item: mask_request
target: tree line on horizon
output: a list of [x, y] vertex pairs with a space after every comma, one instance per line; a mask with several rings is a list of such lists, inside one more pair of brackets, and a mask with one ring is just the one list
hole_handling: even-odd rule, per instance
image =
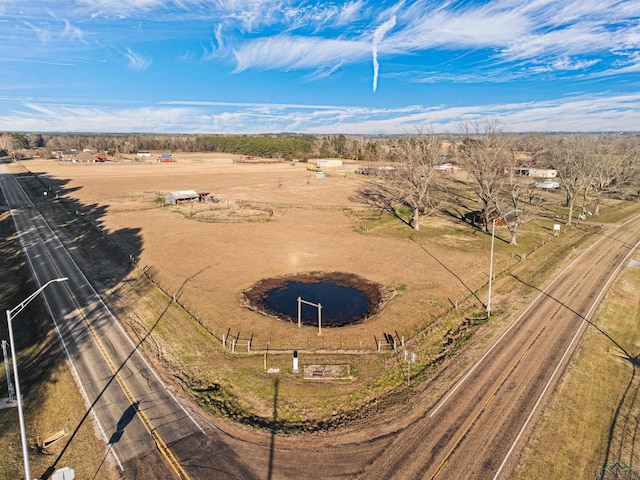
[[307, 160], [311, 158], [338, 158], [354, 160], [372, 160], [377, 154], [377, 144], [380, 140], [363, 136], [332, 135], [318, 136], [309, 134], [217, 135], [135, 134], [74, 134], [64, 133], [56, 134], [22, 133], [5, 132], [0, 135], [0, 154], [9, 155], [27, 155], [35, 153], [45, 158], [52, 158], [52, 152], [75, 149], [80, 152], [85, 149], [106, 152], [112, 156], [127, 155], [134, 155], [139, 151], [154, 151], [171, 153], [186, 152], [216, 152], [288, 160]]
[[[602, 200], [607, 197], [640, 199], [640, 135], [577, 133], [555, 134], [532, 133], [523, 135], [504, 132], [498, 122], [486, 120], [461, 124], [456, 135], [446, 135], [420, 130], [413, 134], [390, 136], [367, 136], [291, 134], [267, 135], [206, 135], [72, 134], [4, 133], [0, 135], [0, 153], [14, 157], [38, 155], [49, 159], [56, 150], [90, 149], [115, 155], [134, 155], [139, 151], [184, 152], [214, 152], [303, 161], [313, 158], [339, 158], [366, 162], [379, 168], [370, 168], [377, 180], [365, 183], [358, 193], [359, 200], [394, 215], [415, 229], [420, 229], [420, 217], [439, 211], [457, 200], [452, 198], [444, 176], [439, 174], [439, 168], [445, 161], [467, 171], [467, 183], [473, 190], [480, 209], [479, 221], [484, 231], [488, 231], [490, 223], [497, 219], [507, 226], [511, 234], [511, 242], [516, 244], [518, 227], [535, 214], [537, 208], [533, 201], [536, 196], [531, 179], [519, 174], [520, 167], [554, 168], [565, 199], [564, 205], [568, 210], [568, 223], [572, 222], [576, 208], [580, 209], [579, 217], [590, 213], [597, 216]], [[405, 219], [404, 210], [410, 211], [409, 217]]]

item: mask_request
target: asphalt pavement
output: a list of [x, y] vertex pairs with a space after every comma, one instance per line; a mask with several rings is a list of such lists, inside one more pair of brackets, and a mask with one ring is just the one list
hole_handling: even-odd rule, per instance
[[0, 185], [14, 221], [24, 253], [38, 285], [43, 285], [53, 278], [68, 277], [68, 281], [50, 284], [41, 294], [50, 313], [79, 387], [86, 401], [89, 414], [93, 417], [118, 467], [124, 471], [124, 465], [131, 460], [148, 456], [150, 452], [159, 452], [176, 478], [190, 478], [171, 451], [171, 445], [195, 434], [204, 434], [203, 423], [158, 375], [115, 317], [108, 309], [75, 262], [34, 206], [14, 176], [9, 173], [5, 165], [0, 165]]

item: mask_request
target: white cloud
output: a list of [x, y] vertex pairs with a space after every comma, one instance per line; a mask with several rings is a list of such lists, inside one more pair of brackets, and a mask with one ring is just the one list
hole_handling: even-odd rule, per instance
[[40, 43], [45, 44], [49, 43], [52, 37], [50, 30], [46, 27], [41, 27], [28, 22], [21, 22], [26, 26], [34, 33], [40, 42]]
[[453, 8], [448, 2], [438, 8], [427, 2], [419, 1], [406, 8], [398, 11], [398, 33], [389, 37], [388, 41], [401, 48], [413, 51], [425, 50], [437, 46], [446, 46], [450, 48], [467, 47], [474, 48], [503, 45], [515, 38], [527, 33], [531, 27], [531, 21], [518, 11], [496, 8], [496, 1], [480, 6], [473, 4], [465, 8]]
[[34, 100], [24, 103], [22, 108], [0, 117], [0, 131], [69, 131], [138, 132], [161, 133], [181, 132], [192, 133], [246, 133], [294, 131], [312, 133], [353, 133], [362, 134], [385, 133], [392, 134], [413, 132], [418, 125], [430, 125], [438, 132], [456, 132], [460, 122], [479, 120], [489, 117], [496, 117], [508, 131], [623, 131], [640, 124], [640, 94], [622, 95], [585, 95], [560, 98], [553, 100], [500, 104], [425, 107], [420, 105], [411, 105], [398, 108], [372, 108], [353, 106], [215, 102], [169, 102], [164, 105], [138, 107], [113, 105], [97, 106], [45, 103]]
[[378, 45], [383, 39], [386, 33], [392, 29], [396, 24], [396, 17], [394, 14], [391, 18], [375, 29], [373, 36], [372, 43], [372, 50], [373, 72], [373, 92], [375, 93], [377, 89], [378, 75], [379, 68], [378, 57]]
[[[251, 69], [270, 70], [308, 69], [316, 71], [307, 78], [324, 79], [323, 73], [335, 71], [336, 65], [358, 64], [367, 60], [362, 43], [373, 49], [374, 83], [377, 88], [378, 57], [382, 52], [392, 60], [398, 55], [423, 55], [430, 51], [486, 49], [485, 56], [494, 63], [527, 62], [536, 67], [559, 65], [564, 57], [571, 57], [576, 65], [583, 60], [586, 69], [596, 64], [596, 57], [609, 53], [620, 56], [637, 50], [640, 43], [640, 27], [635, 20], [640, 16], [640, 2], [633, 0], [548, 0], [488, 0], [481, 2], [457, 2], [450, 0], [419, 0], [395, 3], [352, 0], [337, 2], [282, 0], [74, 0], [67, 2], [52, 0], [10, 2], [4, 1], [4, 11], [11, 9], [44, 43], [59, 42], [60, 48], [72, 48], [67, 40], [96, 39], [107, 50], [121, 50], [133, 40], [119, 31], [112, 19], [138, 19], [153, 13], [154, 21], [171, 23], [172, 27], [210, 19], [216, 25], [211, 38], [198, 38], [188, 29], [179, 33], [205, 46], [204, 58], [213, 61], [236, 56], [235, 73]], [[379, 39], [372, 38], [371, 25], [378, 25], [396, 15], [396, 25]], [[42, 10], [48, 10], [56, 18], [65, 18], [63, 28], [57, 29], [40, 20]], [[139, 29], [137, 41], [162, 41], [153, 32]], [[87, 19], [101, 20], [99, 27], [118, 34], [98, 37], [94, 30], [97, 24]], [[38, 56], [39, 51], [23, 48], [22, 57]], [[8, 43], [7, 34], [0, 32], [0, 44]], [[18, 15], [18, 9], [28, 11], [26, 15]], [[184, 54], [182, 60], [198, 58]]]
[[95, 15], [115, 17], [123, 17], [138, 12], [150, 11], [152, 9], [164, 8], [169, 3], [174, 3], [161, 0], [75, 0], [79, 7], [91, 12]]
[[369, 46], [362, 42], [355, 41], [300, 37], [282, 35], [275, 37], [262, 38], [245, 43], [233, 52], [237, 61], [236, 73], [250, 68], [265, 69], [281, 69], [285, 70], [296, 69], [322, 68], [328, 64], [335, 65], [346, 59], [362, 58], [369, 55]]
[[553, 61], [551, 65], [556, 70], [566, 70], [570, 71], [575, 70], [583, 70], [588, 68], [598, 63], [601, 61], [597, 59], [591, 60], [578, 60], [572, 59], [566, 56], [563, 56]]
[[622, 57], [612, 65], [612, 67], [606, 70], [592, 74], [591, 77], [598, 78], [640, 72], [640, 51], [638, 52], [632, 52], [629, 54]]
[[344, 64], [342, 62], [330, 67], [323, 67], [319, 68], [311, 74], [305, 77], [310, 81], [316, 81], [327, 77], [331, 75]]
[[[174, 54], [188, 73], [197, 70], [217, 85], [225, 85], [229, 71], [243, 75], [242, 85], [246, 90], [260, 73], [248, 75], [246, 70], [300, 71], [287, 76], [286, 81], [318, 82], [313, 98], [323, 98], [323, 79], [335, 75], [335, 85], [351, 74], [370, 76], [369, 61], [373, 61], [373, 89], [376, 93], [379, 81], [393, 79], [398, 89], [410, 83], [499, 83], [506, 93], [511, 81], [536, 79], [552, 88], [555, 80], [563, 79], [562, 91], [594, 88], [616, 88], [614, 76], [628, 75], [624, 80], [635, 81], [640, 68], [640, 0], [486, 0], [470, 2], [455, 0], [417, 0], [407, 1], [339, 0], [328, 2], [317, 0], [0, 0], [0, 59], [16, 72], [32, 73], [28, 64], [40, 63], [39, 75], [51, 82], [51, 91], [62, 76], [69, 85], [73, 76], [50, 75], [45, 66], [85, 63], [114, 62], [118, 68], [142, 71]], [[399, 130], [415, 123], [439, 118], [443, 125], [462, 114], [460, 110], [449, 107], [436, 109], [418, 108], [409, 112], [364, 109], [354, 118], [352, 108], [314, 109], [314, 116], [306, 110], [283, 108], [281, 120], [253, 108], [250, 112], [238, 106], [212, 113], [204, 106], [190, 106], [195, 118], [186, 120], [186, 127], [196, 131], [207, 126], [198, 120], [243, 119], [234, 128], [265, 130], [276, 126], [315, 129]], [[530, 112], [548, 114], [552, 125], [556, 110], [566, 109], [574, 125], [587, 124], [571, 114], [579, 108], [574, 100], [561, 99], [555, 105], [535, 103]], [[515, 125], [544, 122], [544, 118], [525, 115], [523, 102], [510, 111], [499, 105], [485, 106], [490, 111], [512, 116]], [[626, 110], [601, 111], [602, 119], [613, 125], [616, 111], [627, 122], [637, 102]], [[193, 92], [194, 98], [226, 98], [212, 88]], [[466, 115], [483, 115], [482, 108], [460, 107]], [[416, 94], [428, 99], [430, 85], [419, 85]], [[362, 101], [385, 101], [380, 94]], [[160, 128], [183, 130], [170, 122]], [[255, 87], [255, 98], [269, 90]], [[510, 89], [508, 95], [525, 95]], [[384, 59], [384, 69], [380, 68], [379, 59]], [[586, 116], [596, 120], [595, 112]]]
[[513, 41], [501, 51], [500, 57], [509, 61], [528, 59], [535, 60], [551, 55], [559, 55], [563, 56], [593, 53], [601, 53], [604, 48], [608, 49], [615, 44], [612, 33], [606, 31], [602, 29], [587, 29], [581, 26], [575, 26], [564, 29], [546, 33], [523, 36]]
[[124, 54], [128, 61], [129, 68], [135, 71], [143, 71], [147, 69], [151, 64], [151, 60], [138, 53], [132, 51], [131, 49], [127, 48]]
[[65, 27], [62, 35], [72, 40], [77, 40], [84, 41], [84, 36], [83, 31], [79, 28], [75, 26], [71, 25], [69, 21], [65, 19], [64, 21]]
[[360, 0], [349, 2], [343, 5], [338, 16], [337, 23], [339, 25], [345, 25], [355, 21], [362, 16], [361, 12], [365, 7], [364, 2]]

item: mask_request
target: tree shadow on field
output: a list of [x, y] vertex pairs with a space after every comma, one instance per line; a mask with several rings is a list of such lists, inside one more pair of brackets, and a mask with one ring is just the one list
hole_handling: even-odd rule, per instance
[[397, 194], [385, 185], [381, 183], [376, 183], [370, 182], [358, 189], [355, 196], [350, 197], [349, 200], [354, 202], [363, 204], [386, 213], [399, 220], [407, 226], [411, 227], [411, 218], [407, 219], [403, 218], [396, 206], [398, 202]]
[[637, 465], [640, 460], [640, 455], [637, 451], [636, 447], [638, 435], [640, 431], [640, 419], [637, 413], [638, 408], [637, 404], [640, 393], [640, 380], [637, 374], [637, 362], [631, 362], [632, 367], [631, 376], [623, 394], [622, 395], [614, 413], [610, 426], [606, 452], [602, 466], [602, 471], [603, 475], [599, 478], [610, 478], [604, 476], [604, 474], [614, 462], [619, 462], [624, 459], [628, 465]]
[[[85, 204], [70, 195], [82, 187], [67, 187], [70, 180], [54, 177], [44, 173], [35, 172], [20, 176], [20, 183], [27, 192], [35, 206], [64, 244], [82, 247], [81, 252], [83, 256], [92, 260], [82, 265], [83, 269], [91, 269], [93, 274], [109, 289], [128, 274], [131, 268], [138, 260], [143, 250], [140, 228], [126, 228], [110, 231], [106, 227], [104, 219], [109, 205]], [[111, 273], [115, 267], [120, 267], [118, 272]]]
[[[94, 204], [86, 205], [69, 196], [83, 187], [69, 187], [70, 179], [59, 178], [43, 173], [30, 173], [28, 162], [11, 165], [13, 169], [23, 166], [23, 173], [0, 175], [3, 179], [0, 191], [0, 251], [3, 261], [0, 277], [0, 308], [8, 310], [21, 302], [52, 278], [68, 276], [57, 264], [53, 254], [42, 255], [38, 249], [53, 247], [54, 240], [44, 240], [53, 232], [75, 263], [81, 270], [98, 294], [122, 281], [132, 270], [142, 251], [142, 240], [139, 229], [135, 228], [109, 232], [104, 229], [106, 206]], [[52, 318], [58, 320], [61, 316], [51, 300], [68, 297], [68, 288], [64, 282], [50, 285], [16, 316], [13, 326], [25, 415], [28, 424], [38, 423], [38, 418], [46, 417], [57, 426], [63, 427], [68, 418], [65, 413], [42, 412], [53, 390], [60, 392], [58, 372], [67, 359]], [[35, 454], [36, 436], [43, 437], [52, 432], [27, 430], [27, 436], [34, 469], [39, 469], [50, 462], [46, 457]], [[0, 423], [0, 445], [18, 435], [17, 421], [4, 426]], [[33, 237], [29, 240], [16, 230], [17, 226], [46, 220], [47, 227], [29, 227], [32, 232], [38, 232], [37, 240]], [[5, 197], [5, 193], [16, 186], [16, 182], [30, 199], [23, 204], [22, 195]], [[0, 323], [0, 339], [8, 338], [6, 321]], [[20, 476], [19, 462], [15, 462], [16, 471], [8, 473], [16, 478]], [[0, 390], [6, 392], [6, 381], [3, 374]], [[64, 388], [75, 389], [75, 384]]]
[[427, 250], [425, 246], [419, 243], [412, 237], [408, 238], [415, 243], [422, 250], [439, 264], [456, 279], [457, 279], [462, 286], [469, 292], [472, 297], [476, 299], [478, 303], [483, 307], [481, 308], [486, 308], [486, 306], [478, 296], [476, 292], [471, 289], [464, 281], [461, 277], [452, 270], [433, 254]]

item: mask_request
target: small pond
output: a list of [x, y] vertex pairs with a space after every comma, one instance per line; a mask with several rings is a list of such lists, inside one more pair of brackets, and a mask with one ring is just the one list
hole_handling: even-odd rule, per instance
[[298, 323], [298, 297], [302, 300], [300, 304], [301, 321], [303, 325], [318, 326], [318, 304], [321, 304], [322, 327], [338, 327], [361, 322], [379, 311], [384, 296], [383, 287], [355, 275], [343, 273], [328, 273], [314, 272], [310, 273], [262, 280], [243, 293], [245, 305], [262, 313], [296, 324]]

